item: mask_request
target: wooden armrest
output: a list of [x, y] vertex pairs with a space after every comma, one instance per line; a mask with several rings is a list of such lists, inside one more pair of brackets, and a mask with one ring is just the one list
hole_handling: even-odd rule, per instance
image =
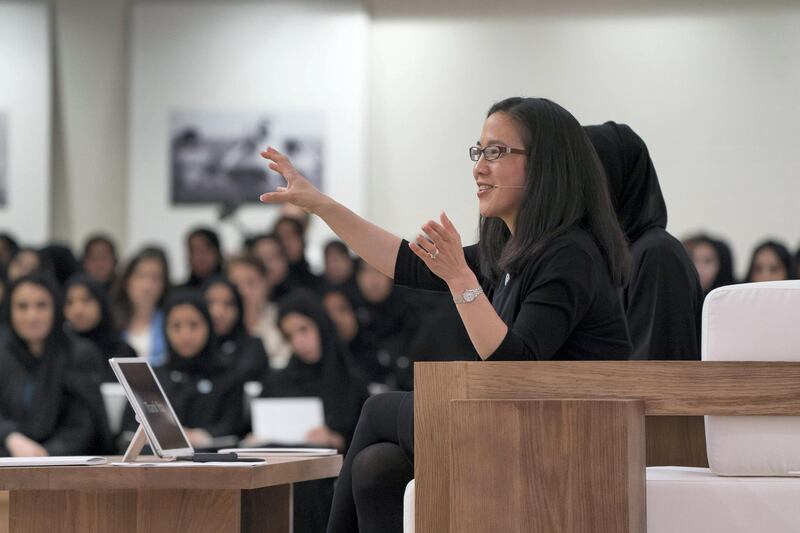
[[[421, 532], [450, 532], [449, 524], [451, 444], [450, 439], [450, 400], [574, 399], [641, 400], [645, 414], [649, 416], [647, 423], [648, 436], [659, 437], [658, 441], [648, 439], [647, 453], [670, 452], [674, 445], [664, 446], [664, 435], [684, 431], [675, 441], [692, 447], [693, 465], [705, 462], [702, 415], [800, 415], [800, 362], [677, 362], [633, 361], [605, 362], [576, 361], [572, 362], [481, 362], [415, 363], [415, 466], [417, 505], [417, 530]], [[649, 464], [664, 464], [657, 460]]]

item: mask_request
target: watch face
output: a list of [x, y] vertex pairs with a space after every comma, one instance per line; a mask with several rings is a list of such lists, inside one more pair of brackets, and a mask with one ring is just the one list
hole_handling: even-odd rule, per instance
[[477, 296], [478, 295], [471, 291], [466, 291], [463, 296], [465, 301], [465, 302], [469, 303], [475, 300]]

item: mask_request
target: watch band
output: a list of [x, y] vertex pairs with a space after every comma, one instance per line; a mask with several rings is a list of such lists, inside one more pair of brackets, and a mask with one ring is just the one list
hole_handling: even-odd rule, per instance
[[481, 287], [466, 289], [461, 295], [453, 296], [453, 300], [455, 304], [460, 304], [469, 303], [477, 299], [480, 294], [483, 294], [483, 291]]

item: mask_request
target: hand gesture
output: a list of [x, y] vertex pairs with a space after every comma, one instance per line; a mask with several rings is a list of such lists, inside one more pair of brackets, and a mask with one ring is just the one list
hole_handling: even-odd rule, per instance
[[271, 162], [267, 166], [272, 170], [279, 173], [287, 182], [286, 187], [278, 187], [276, 192], [262, 194], [260, 200], [264, 203], [289, 203], [297, 206], [308, 212], [313, 213], [315, 208], [327, 197], [315, 187], [295, 169], [290, 160], [284, 155], [270, 146], [266, 151], [262, 152], [261, 156]]
[[460, 235], [455, 227], [443, 211], [440, 216], [440, 223], [431, 220], [424, 224], [421, 229], [424, 233], [417, 236], [415, 243], [409, 243], [411, 249], [419, 258], [423, 260], [431, 271], [446, 282], [450, 282], [458, 278], [472, 273], [467, 264], [464, 255]]

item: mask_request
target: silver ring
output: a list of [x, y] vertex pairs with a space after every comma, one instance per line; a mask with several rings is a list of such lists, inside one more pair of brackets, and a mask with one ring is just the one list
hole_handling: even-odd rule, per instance
[[433, 252], [428, 254], [432, 260], [436, 260], [438, 257], [440, 253], [439, 250], [434, 250]]

